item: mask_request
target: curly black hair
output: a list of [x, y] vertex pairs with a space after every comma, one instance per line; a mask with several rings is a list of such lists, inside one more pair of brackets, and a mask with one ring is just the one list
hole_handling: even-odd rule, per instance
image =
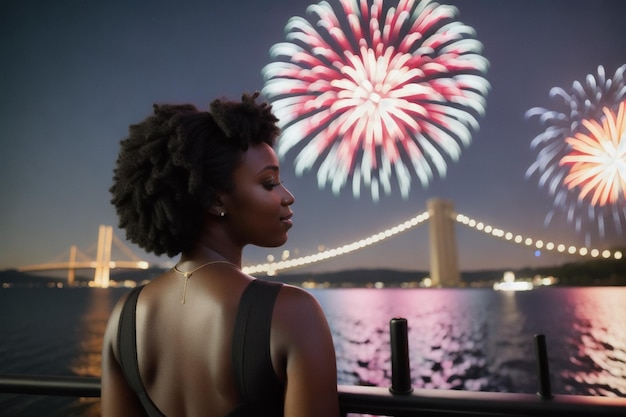
[[210, 112], [200, 111], [192, 104], [166, 104], [153, 106], [153, 114], [140, 123], [129, 126], [129, 136], [121, 142], [121, 148], [114, 171], [113, 184], [111, 188], [112, 200], [119, 218], [119, 227], [126, 230], [126, 239], [157, 255], [165, 254], [172, 257], [191, 248], [201, 233], [203, 213], [215, 202], [216, 192], [229, 192], [233, 189], [232, 175], [243, 154], [251, 144], [266, 143], [273, 147], [279, 132], [277, 119], [272, 113], [270, 104], [256, 103], [259, 93], [251, 94], [243, 94], [241, 102], [216, 99], [210, 105]]

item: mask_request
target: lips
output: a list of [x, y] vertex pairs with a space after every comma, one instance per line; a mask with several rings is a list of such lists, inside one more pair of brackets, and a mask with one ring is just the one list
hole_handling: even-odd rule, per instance
[[290, 227], [292, 227], [293, 223], [293, 222], [291, 219], [293, 215], [293, 213], [289, 213], [289, 214], [280, 218], [281, 221]]

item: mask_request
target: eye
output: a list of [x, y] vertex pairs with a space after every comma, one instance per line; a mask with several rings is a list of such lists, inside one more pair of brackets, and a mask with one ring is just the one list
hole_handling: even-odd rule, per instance
[[269, 181], [263, 183], [263, 187], [269, 191], [270, 191], [279, 186], [283, 184], [282, 181]]

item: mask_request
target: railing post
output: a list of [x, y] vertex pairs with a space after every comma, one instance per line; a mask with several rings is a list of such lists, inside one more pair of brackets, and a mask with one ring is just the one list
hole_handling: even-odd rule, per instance
[[407, 321], [405, 318], [393, 318], [390, 322], [390, 337], [391, 349], [392, 375], [392, 384], [389, 389], [392, 394], [408, 394], [412, 392], [409, 357]]
[[540, 398], [549, 399], [553, 397], [551, 390], [549, 364], [547, 352], [545, 336], [542, 334], [535, 335], [536, 356], [538, 369], [539, 389], [537, 393]]

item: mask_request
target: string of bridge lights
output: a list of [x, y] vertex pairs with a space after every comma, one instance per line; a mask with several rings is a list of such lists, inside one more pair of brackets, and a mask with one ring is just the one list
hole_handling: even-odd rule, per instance
[[593, 248], [581, 247], [548, 241], [547, 243], [540, 239], [534, 239], [500, 229], [476, 220], [462, 214], [457, 214], [455, 218], [457, 222], [479, 231], [483, 232], [486, 234], [529, 247], [533, 247], [540, 250], [556, 251], [560, 253], [567, 253], [571, 255], [590, 256], [594, 258], [601, 257], [605, 259], [613, 258], [616, 259], [621, 259], [623, 255], [621, 251], [617, 250], [613, 252], [607, 249], [603, 250]]
[[[428, 211], [424, 212], [391, 228], [337, 248], [321, 251], [315, 254], [289, 259], [289, 251], [284, 251], [282, 260], [274, 262], [271, 254], [268, 262], [251, 266], [242, 267], [243, 272], [251, 274], [265, 273], [270, 276], [274, 276], [278, 271], [300, 267], [334, 258], [373, 245], [417, 226], [429, 219], [430, 215]], [[548, 242], [538, 239], [534, 239], [500, 229], [462, 214], [456, 214], [453, 218], [456, 222], [489, 235], [539, 250], [555, 251], [572, 255], [589, 256], [596, 258], [601, 257], [605, 259], [621, 259], [623, 255], [619, 250], [614, 251], [568, 245], [561, 243]]]
[[[286, 259], [276, 262], [270, 262], [242, 268], [242, 271], [249, 274], [262, 273], [266, 273], [270, 276], [275, 275], [277, 271], [299, 267], [319, 262], [355, 251], [372, 245], [382, 241], [419, 225], [426, 221], [429, 217], [428, 210], [391, 228], [337, 248], [322, 251], [315, 254], [291, 259]], [[283, 257], [287, 257], [289, 252], [285, 251]]]

